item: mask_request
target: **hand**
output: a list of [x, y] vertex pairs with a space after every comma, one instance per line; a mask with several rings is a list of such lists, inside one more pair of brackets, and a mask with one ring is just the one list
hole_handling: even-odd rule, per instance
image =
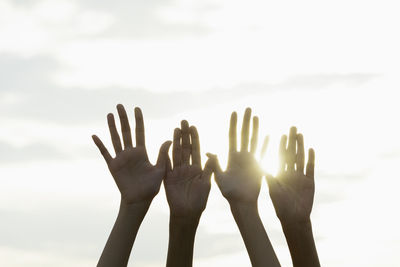
[[[257, 204], [258, 195], [260, 191], [262, 174], [261, 170], [254, 156], [257, 146], [259, 121], [257, 116], [253, 117], [253, 128], [250, 146], [250, 152], [248, 147], [249, 143], [249, 129], [251, 114], [251, 109], [247, 108], [244, 115], [241, 136], [241, 147], [240, 151], [237, 151], [237, 139], [236, 135], [237, 129], [237, 115], [234, 111], [231, 116], [229, 134], [229, 152], [228, 165], [226, 171], [222, 171], [216, 156], [211, 154], [207, 154], [213, 161], [213, 169], [215, 173], [216, 181], [224, 197], [231, 203]], [[269, 138], [266, 136], [263, 148], [265, 148]]]
[[159, 191], [162, 180], [165, 175], [167, 159], [168, 159], [168, 151], [172, 141], [165, 142], [161, 147], [156, 165], [152, 165], [149, 161], [146, 150], [145, 143], [144, 125], [142, 113], [140, 108], [135, 108], [136, 131], [136, 147], [133, 147], [132, 142], [131, 131], [127, 115], [123, 105], [119, 104], [117, 108], [121, 124], [122, 135], [124, 144], [124, 148], [122, 148], [120, 137], [116, 128], [113, 113], [108, 114], [107, 118], [112, 141], [116, 155], [114, 159], [110, 154], [100, 139], [95, 135], [91, 136], [103, 156], [114, 179], [121, 193], [121, 200], [126, 204], [134, 204], [144, 202], [150, 202]]
[[[164, 183], [167, 199], [170, 207], [171, 217], [182, 218], [200, 218], [201, 214], [205, 209], [211, 185], [210, 180], [212, 171], [209, 167], [209, 163], [206, 163], [204, 170], [202, 170], [201, 163], [199, 137], [196, 127], [192, 126], [189, 128], [188, 122], [185, 120], [181, 122], [181, 129], [176, 128], [174, 132], [173, 147], [173, 169], [171, 166], [171, 162], [169, 161], [167, 173]], [[190, 164], [190, 157], [192, 161]]]
[[297, 129], [293, 126], [290, 130], [289, 139], [287, 147], [287, 136], [283, 135], [281, 139], [280, 148], [280, 160], [281, 160], [279, 173], [276, 178], [267, 175], [267, 180], [269, 187], [269, 192], [278, 217], [282, 223], [286, 224], [306, 222], [310, 221], [310, 214], [312, 209], [314, 194], [314, 162], [315, 156], [313, 148], [309, 150], [309, 155], [305, 175], [304, 172], [304, 166], [305, 158], [303, 137], [302, 134], [297, 134]]

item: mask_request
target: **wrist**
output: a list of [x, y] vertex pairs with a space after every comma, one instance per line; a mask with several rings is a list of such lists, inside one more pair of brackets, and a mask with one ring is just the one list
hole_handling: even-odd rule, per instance
[[312, 226], [310, 218], [306, 219], [298, 220], [287, 221], [289, 220], [281, 220], [281, 223], [283, 230], [288, 232], [291, 231], [300, 232], [298, 231], [305, 232], [312, 231]]
[[230, 202], [230, 207], [233, 217], [234, 215], [235, 220], [241, 220], [240, 218], [246, 219], [253, 218], [258, 218], [259, 216], [257, 203], [250, 203], [236, 202], [234, 203]]
[[183, 227], [194, 228], [196, 229], [199, 223], [201, 215], [184, 216], [180, 215], [171, 214], [170, 217], [170, 227]]
[[137, 214], [141, 214], [145, 215], [150, 207], [151, 201], [146, 201], [131, 203], [127, 203], [121, 199], [119, 212], [124, 214], [128, 214], [132, 213]]

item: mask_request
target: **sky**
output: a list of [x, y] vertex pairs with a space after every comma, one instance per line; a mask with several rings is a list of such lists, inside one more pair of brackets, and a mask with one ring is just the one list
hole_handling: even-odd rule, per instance
[[[115, 112], [117, 103], [123, 103], [132, 119], [134, 106], [142, 107], [145, 121], [147, 149], [150, 159], [155, 162], [159, 147], [165, 140], [169, 140], [183, 118], [199, 129], [203, 163], [207, 152], [217, 153], [222, 164], [227, 164], [229, 114], [234, 110], [242, 117], [245, 107], [251, 107], [260, 118], [260, 135], [270, 135], [270, 143], [263, 167], [274, 174], [277, 168], [277, 150], [280, 137], [294, 124], [304, 136], [306, 146], [316, 150], [316, 192], [312, 216], [313, 229], [322, 266], [334, 267], [345, 266], [399, 266], [400, 241], [398, 203], [398, 166], [400, 162], [399, 90], [400, 54], [398, 2], [386, 0], [289, 1], [185, 0], [109, 1], [98, 0], [0, 0], [0, 265], [12, 267], [94, 266], [100, 255], [116, 217], [119, 205], [119, 192], [101, 156], [92, 142], [91, 135], [96, 133], [111, 149], [106, 120], [107, 113]], [[210, 196], [196, 235], [194, 266], [251, 266], [245, 248], [226, 201], [213, 180]], [[162, 187], [139, 230], [129, 266], [164, 266], [167, 252], [169, 210]], [[285, 239], [269, 198], [267, 184], [263, 182], [259, 203], [260, 214], [282, 266], [290, 266], [291, 262]]]

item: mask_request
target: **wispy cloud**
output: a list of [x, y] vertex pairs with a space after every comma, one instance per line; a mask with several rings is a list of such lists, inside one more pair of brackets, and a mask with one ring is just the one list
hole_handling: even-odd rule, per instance
[[179, 92], [157, 93], [141, 88], [116, 88], [110, 87], [94, 90], [89, 90], [75, 87], [71, 88], [63, 87], [54, 83], [52, 77], [58, 71], [62, 71], [63, 65], [49, 57], [20, 58], [14, 55], [0, 55], [0, 71], [2, 75], [0, 79], [1, 86], [0, 91], [1, 100], [0, 115], [9, 118], [20, 118], [59, 123], [85, 123], [89, 121], [103, 119], [105, 111], [112, 110], [117, 103], [123, 102], [141, 106], [146, 112], [146, 116], [157, 118], [172, 116], [183, 110], [197, 109], [215, 105], [222, 101], [227, 102], [234, 101], [244, 96], [253, 95], [260, 95], [276, 91], [287, 90], [319, 90], [339, 84], [343, 84], [353, 87], [368, 82], [379, 75], [366, 73], [342, 74], [319, 74], [304, 76], [296, 76], [275, 84], [258, 83], [240, 84], [232, 88], [221, 88], [199, 92]]

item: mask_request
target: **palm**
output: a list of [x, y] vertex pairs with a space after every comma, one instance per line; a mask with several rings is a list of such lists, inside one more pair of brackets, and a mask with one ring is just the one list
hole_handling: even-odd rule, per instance
[[312, 178], [307, 176], [300, 172], [296, 171], [287, 171], [276, 177], [277, 181], [277, 185], [270, 188], [270, 195], [278, 216], [282, 220], [304, 220], [309, 218], [312, 209], [314, 194], [314, 182]]
[[223, 195], [228, 201], [234, 201], [253, 202], [257, 201], [261, 185], [261, 173], [258, 168], [258, 165], [253, 155], [247, 152], [236, 152], [231, 155], [230, 162], [226, 171], [217, 175], [218, 184]]
[[[188, 121], [182, 121], [181, 129], [177, 128], [174, 133], [173, 148], [173, 170], [170, 163], [164, 183], [167, 198], [172, 216], [182, 217], [186, 218], [189, 217], [198, 218], [206, 206], [207, 201], [211, 185], [210, 181], [211, 173], [207, 168], [207, 163], [204, 172], [201, 167], [199, 138], [196, 128], [193, 126], [189, 128]], [[189, 162], [191, 157], [192, 163]]]
[[284, 134], [281, 140], [280, 149], [281, 165], [279, 173], [275, 179], [267, 175], [270, 196], [274, 206], [277, 215], [280, 220], [287, 223], [299, 222], [308, 220], [310, 216], [312, 208], [314, 196], [314, 152], [311, 148], [309, 151], [309, 158], [306, 169], [306, 174], [304, 174], [304, 164], [305, 160], [303, 135], [297, 133], [297, 129], [293, 126], [290, 131], [289, 141], [286, 148], [287, 138]]
[[241, 139], [241, 147], [240, 151], [237, 151], [237, 116], [236, 112], [233, 112], [230, 120], [229, 137], [229, 152], [228, 165], [226, 171], [222, 171], [215, 155], [209, 154], [208, 155], [214, 162], [214, 170], [217, 183], [224, 197], [230, 202], [242, 202], [256, 204], [260, 190], [261, 184], [262, 173], [254, 156], [257, 145], [258, 137], [258, 117], [253, 117], [253, 127], [252, 136], [249, 150], [249, 132], [251, 113], [251, 109], [247, 108], [243, 120]]
[[210, 183], [205, 183], [201, 178], [203, 172], [199, 166], [183, 166], [176, 168], [167, 174], [165, 185], [168, 200], [171, 204], [171, 213], [177, 216], [184, 216], [188, 214], [200, 214], [205, 208], [210, 187]]
[[122, 105], [118, 105], [117, 107], [121, 123], [121, 127], [124, 144], [123, 150], [120, 137], [116, 128], [113, 113], [107, 116], [112, 141], [116, 155], [114, 159], [98, 137], [94, 135], [93, 139], [107, 163], [109, 169], [120, 191], [122, 200], [129, 204], [145, 201], [151, 201], [158, 192], [165, 172], [168, 155], [168, 150], [171, 142], [167, 141], [161, 146], [157, 164], [153, 165], [149, 162], [145, 146], [144, 127], [142, 114], [139, 108], [135, 108], [136, 130], [136, 147], [133, 147], [131, 133], [129, 123], [125, 109]]
[[114, 178], [123, 198], [129, 203], [138, 202], [142, 200], [150, 200], [158, 193], [164, 174], [164, 168], [160, 167], [154, 166], [148, 161], [146, 153], [143, 148], [135, 148], [131, 147], [126, 149], [117, 155], [111, 162], [109, 166], [110, 171]]

